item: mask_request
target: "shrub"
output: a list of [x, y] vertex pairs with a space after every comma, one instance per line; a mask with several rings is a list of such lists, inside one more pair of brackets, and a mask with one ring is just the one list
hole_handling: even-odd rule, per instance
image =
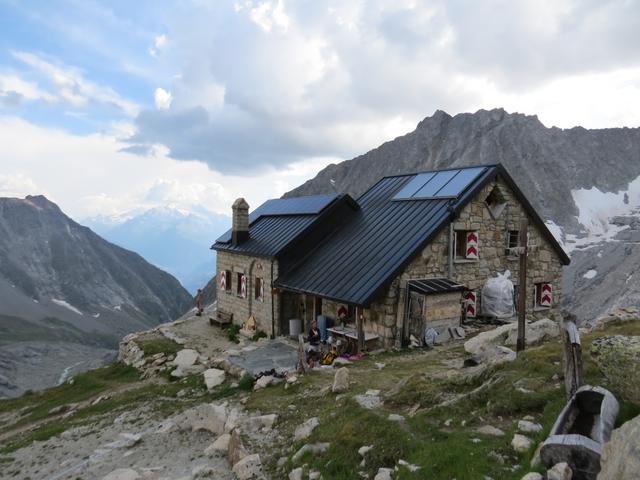
[[235, 324], [231, 324], [233, 325], [230, 325], [227, 331], [227, 336], [229, 340], [235, 343], [239, 343], [239, 339], [238, 335], [241, 327]]

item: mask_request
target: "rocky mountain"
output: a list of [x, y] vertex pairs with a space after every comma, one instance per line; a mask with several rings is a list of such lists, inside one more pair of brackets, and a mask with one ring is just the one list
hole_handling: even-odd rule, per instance
[[567, 268], [564, 281], [566, 307], [581, 317], [594, 317], [615, 306], [640, 304], [640, 279], [633, 272], [640, 270], [640, 213], [640, 128], [616, 128], [593, 130], [577, 127], [566, 129], [545, 127], [536, 117], [496, 109], [452, 116], [442, 111], [422, 120], [414, 131], [388, 142], [356, 158], [328, 166], [314, 178], [284, 196], [330, 193], [336, 190], [357, 196], [383, 176], [424, 170], [500, 162], [504, 165], [572, 256], [572, 265]]
[[209, 249], [213, 240], [230, 228], [231, 220], [228, 215], [217, 214], [200, 207], [195, 206], [187, 210], [170, 207], [158, 207], [114, 218], [102, 216], [86, 218], [81, 222], [109, 241], [138, 253], [150, 262], [175, 276], [190, 293], [194, 294], [197, 288], [202, 288], [215, 273], [215, 252]]
[[142, 330], [178, 317], [192, 306], [192, 298], [174, 277], [146, 262], [140, 255], [109, 243], [89, 229], [71, 220], [53, 203], [42, 196], [29, 196], [24, 199], [0, 198], [0, 395], [18, 393], [25, 386], [32, 388], [54, 384], [67, 367], [80, 369], [111, 356], [122, 336], [133, 331]]

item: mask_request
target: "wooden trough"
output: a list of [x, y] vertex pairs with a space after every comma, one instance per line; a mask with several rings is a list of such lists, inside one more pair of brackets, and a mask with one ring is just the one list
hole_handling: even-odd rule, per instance
[[549, 436], [542, 446], [540, 454], [543, 462], [549, 468], [560, 462], [567, 462], [573, 471], [573, 480], [595, 480], [600, 470], [600, 459], [603, 444], [609, 440], [615, 423], [619, 408], [618, 402], [612, 394], [604, 388], [585, 385], [577, 389], [560, 414], [553, 427]]

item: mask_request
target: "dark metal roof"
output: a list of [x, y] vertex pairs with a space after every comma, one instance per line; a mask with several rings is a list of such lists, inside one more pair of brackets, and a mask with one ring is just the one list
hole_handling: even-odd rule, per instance
[[411, 280], [408, 283], [409, 288], [424, 294], [434, 294], [452, 292], [466, 290], [465, 286], [446, 278], [431, 278], [433, 279]]
[[[318, 215], [321, 211], [338, 198], [338, 194], [330, 194], [326, 195], [321, 195], [294, 197], [281, 199], [272, 199], [268, 200], [256, 209], [249, 214], [250, 231], [251, 236], [253, 223], [258, 221], [262, 217], [266, 216], [313, 215]], [[230, 229], [217, 239], [215, 243], [230, 243], [232, 230]]]
[[249, 239], [237, 245], [231, 244], [231, 229], [212, 244], [212, 249], [264, 257], [275, 257], [289, 247], [296, 245], [307, 234], [316, 230], [315, 226], [320, 222], [327, 221], [331, 222], [331, 214], [340, 207], [347, 208], [350, 212], [358, 209], [357, 203], [348, 195], [336, 195], [332, 194], [269, 200], [256, 209], [250, 216]]
[[[287, 290], [304, 292], [347, 303], [366, 306], [371, 304], [406, 266], [473, 197], [481, 188], [498, 175], [505, 179], [534, 221], [556, 250], [563, 263], [568, 264], [569, 258], [506, 171], [501, 165], [490, 165], [479, 168], [474, 166], [468, 169], [448, 169], [455, 172], [473, 170], [473, 178], [453, 197], [407, 198], [391, 200], [414, 180], [418, 174], [384, 177], [358, 199], [360, 210], [342, 227], [326, 238], [320, 239], [317, 247], [295, 268], [282, 274], [276, 281], [276, 285]], [[451, 180], [456, 175], [449, 175]]]

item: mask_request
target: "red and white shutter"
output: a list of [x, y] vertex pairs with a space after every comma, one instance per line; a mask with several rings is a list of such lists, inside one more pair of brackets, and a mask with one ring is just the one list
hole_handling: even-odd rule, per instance
[[542, 283], [540, 287], [541, 288], [540, 301], [540, 307], [551, 307], [552, 301], [552, 287], [551, 283]]
[[477, 299], [476, 292], [470, 291], [465, 293], [464, 299], [465, 301], [464, 306], [467, 318], [476, 318], [476, 311]]
[[245, 275], [241, 275], [241, 296], [242, 298], [246, 298], [247, 292], [246, 280], [246, 276]]
[[226, 288], [227, 282], [226, 275], [226, 271], [221, 271], [220, 273], [220, 277], [219, 281], [220, 289], [221, 291], [225, 291], [227, 287]]
[[466, 237], [466, 252], [465, 257], [468, 259], [474, 259], [472, 260], [478, 259], [479, 255], [478, 244], [478, 231], [468, 231]]

